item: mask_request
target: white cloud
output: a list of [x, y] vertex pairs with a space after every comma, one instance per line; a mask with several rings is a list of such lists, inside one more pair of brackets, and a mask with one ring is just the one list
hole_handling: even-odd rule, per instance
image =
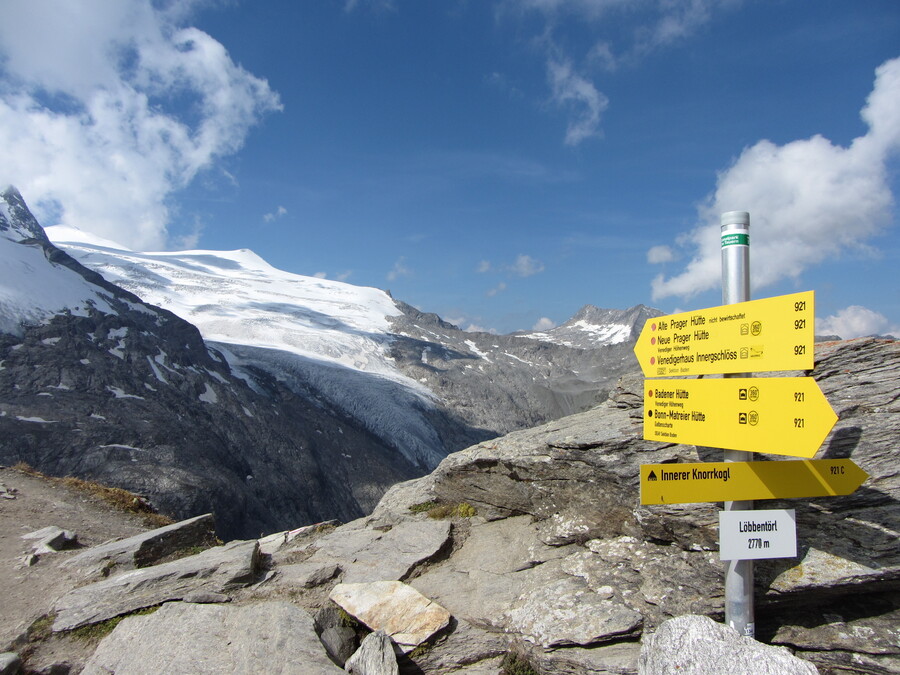
[[392, 269], [388, 272], [387, 277], [388, 281], [393, 281], [401, 277], [412, 275], [412, 270], [405, 265], [405, 257], [400, 257], [395, 263]]
[[589, 138], [599, 136], [599, 129], [601, 114], [608, 106], [609, 100], [589, 80], [575, 72], [570, 61], [551, 58], [548, 64], [548, 76], [551, 87], [552, 99], [556, 104], [569, 110], [574, 117], [569, 120], [565, 137], [565, 145], [575, 146]]
[[543, 263], [525, 254], [520, 254], [512, 265], [507, 269], [512, 273], [520, 277], [529, 277], [544, 271], [545, 268]]
[[[501, 0], [498, 6], [498, 16], [509, 16], [529, 19], [536, 14], [542, 19], [540, 32], [535, 41], [548, 49], [548, 73], [553, 102], [568, 109], [573, 116], [567, 127], [565, 143], [574, 147], [589, 138], [600, 136], [601, 115], [609, 105], [609, 100], [591, 81], [585, 72], [590, 70], [612, 72], [624, 65], [634, 66], [652, 53], [683, 41], [710, 22], [715, 12], [738, 6], [742, 0]], [[554, 34], [567, 32], [561, 25], [593, 35], [594, 45], [581, 57], [571, 53], [565, 53], [554, 38]], [[634, 30], [623, 30], [622, 25], [638, 25]]]
[[276, 219], [282, 217], [287, 214], [287, 209], [284, 207], [279, 205], [276, 210], [276, 211], [264, 214], [263, 218], [265, 222], [271, 222]]
[[900, 326], [891, 326], [889, 320], [881, 314], [865, 307], [854, 305], [838, 311], [835, 315], [816, 320], [816, 333], [820, 335], [837, 335], [844, 339], [881, 334], [889, 334], [900, 338]]
[[483, 260], [478, 263], [477, 269], [477, 273], [486, 273], [492, 270], [492, 266], [489, 260]]
[[888, 61], [876, 70], [875, 86], [860, 116], [869, 124], [869, 131], [846, 147], [836, 146], [820, 135], [779, 146], [765, 139], [744, 150], [732, 166], [718, 176], [717, 189], [700, 208], [701, 225], [679, 238], [679, 243], [693, 251], [691, 260], [680, 274], [667, 278], [660, 274], [652, 283], [653, 299], [675, 296], [687, 297], [720, 284], [719, 214], [729, 210], [745, 210], [751, 213], [751, 264], [753, 285], [760, 288], [787, 277], [798, 277], [806, 268], [841, 255], [847, 250], [867, 251], [866, 242], [891, 224], [893, 200], [887, 177], [887, 158], [900, 149], [900, 58]]
[[542, 317], [533, 325], [532, 330], [539, 331], [544, 331], [549, 330], [556, 327], [556, 323], [550, 319], [546, 317]]
[[651, 264], [659, 264], [669, 262], [675, 260], [675, 254], [671, 247], [664, 245], [658, 245], [649, 249], [647, 253], [647, 261]]
[[113, 239], [138, 250], [167, 248], [171, 214], [166, 200], [222, 157], [237, 151], [263, 114], [282, 108], [276, 93], [263, 81], [233, 62], [222, 44], [186, 22], [194, 1], [174, 0], [160, 8], [150, 0], [84, 0], [76, 4], [39, 0], [6, 0], [0, 30], [0, 145], [4, 150], [0, 182], [17, 185], [43, 224], [64, 224]]
[[486, 293], [486, 297], [493, 297], [506, 290], [507, 286], [506, 282], [501, 282], [493, 288], [489, 289]]

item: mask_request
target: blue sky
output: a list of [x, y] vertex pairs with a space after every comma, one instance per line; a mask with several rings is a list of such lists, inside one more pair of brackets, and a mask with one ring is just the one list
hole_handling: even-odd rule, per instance
[[668, 312], [718, 305], [718, 212], [750, 210], [754, 298], [815, 289], [820, 330], [848, 335], [900, 331], [900, 245], [896, 202], [900, 186], [900, 5], [894, 0], [766, 0], [264, 0], [198, 1], [88, 0], [63, 6], [49, 0], [6, 0], [0, 35], [0, 182], [16, 184], [44, 224], [71, 224], [138, 249], [252, 249], [279, 269], [390, 289], [395, 297], [463, 326], [504, 332], [562, 323], [584, 304], [622, 308], [643, 302]]

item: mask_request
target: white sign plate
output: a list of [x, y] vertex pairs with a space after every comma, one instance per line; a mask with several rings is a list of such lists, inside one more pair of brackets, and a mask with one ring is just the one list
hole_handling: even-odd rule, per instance
[[765, 510], [719, 511], [719, 539], [721, 560], [742, 560], [797, 557], [797, 543], [795, 510]]

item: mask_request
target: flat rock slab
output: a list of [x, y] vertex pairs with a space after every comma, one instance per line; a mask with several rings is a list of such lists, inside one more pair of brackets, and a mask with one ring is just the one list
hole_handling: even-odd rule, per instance
[[214, 519], [211, 513], [199, 516], [149, 531], [124, 539], [106, 543], [86, 550], [67, 560], [65, 564], [93, 571], [115, 567], [122, 569], [132, 569], [152, 565], [163, 557], [184, 548], [205, 544], [215, 541]]
[[734, 630], [707, 617], [695, 615], [685, 615], [662, 623], [655, 634], [646, 638], [641, 650], [638, 671], [640, 675], [817, 675], [819, 671], [813, 664], [796, 657], [783, 647], [772, 647], [740, 635]]
[[329, 660], [316, 635], [312, 618], [304, 611], [289, 603], [278, 601], [245, 606], [201, 605], [169, 602], [152, 614], [126, 618], [102, 641], [82, 672], [86, 675], [144, 675], [148, 673], [188, 673], [199, 675], [230, 673], [249, 675], [260, 673], [326, 675], [338, 675], [345, 672]]
[[449, 542], [451, 522], [435, 520], [408, 520], [386, 530], [369, 529], [356, 523], [339, 528], [317, 541], [318, 551], [309, 559], [311, 563], [336, 562], [341, 566], [344, 583], [357, 583], [403, 579], [416, 565], [433, 557]]
[[509, 626], [528, 640], [546, 649], [575, 645], [590, 645], [639, 635], [643, 624], [643, 618], [640, 613], [629, 608], [615, 597], [612, 589], [602, 593], [591, 590], [583, 581], [568, 577], [529, 590], [508, 612]]
[[351, 615], [373, 630], [384, 630], [404, 652], [408, 652], [435, 634], [448, 626], [451, 618], [449, 612], [408, 585], [398, 581], [381, 581], [368, 583], [338, 584], [331, 593], [329, 598]]
[[179, 600], [195, 592], [223, 593], [253, 581], [258, 561], [258, 542], [252, 540], [232, 542], [224, 546], [214, 547], [196, 555], [155, 566], [129, 571], [99, 582], [76, 588], [57, 601], [54, 610], [57, 614], [53, 627], [54, 632], [69, 630], [172, 600]]

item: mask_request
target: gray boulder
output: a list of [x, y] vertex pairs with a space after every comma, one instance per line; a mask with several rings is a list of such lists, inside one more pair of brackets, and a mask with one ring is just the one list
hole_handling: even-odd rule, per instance
[[152, 614], [126, 618], [102, 641], [82, 672], [86, 675], [105, 675], [114, 671], [117, 675], [145, 675], [149, 673], [190, 673], [198, 675], [218, 675], [222, 673], [253, 675], [259, 673], [333, 675], [344, 672], [328, 659], [315, 633], [312, 618], [304, 611], [286, 602], [269, 602], [246, 606], [203, 605], [169, 602]]
[[216, 541], [214, 520], [212, 514], [204, 514], [127, 538], [110, 542], [90, 548], [66, 560], [64, 564], [68, 566], [79, 567], [89, 572], [103, 571], [108, 574], [111, 569], [127, 570], [153, 565], [162, 558], [179, 550], [202, 545], [211, 545]]
[[48, 526], [22, 536], [21, 539], [34, 540], [35, 542], [32, 546], [32, 553], [37, 556], [59, 551], [67, 547], [77, 543], [77, 535], [73, 532], [64, 530], [56, 526]]
[[733, 629], [703, 616], [687, 615], [669, 620], [660, 625], [654, 634], [646, 637], [641, 651], [638, 671], [639, 675], [817, 675], [819, 671], [814, 665], [794, 656], [784, 647], [772, 647], [740, 635]]
[[345, 671], [354, 675], [399, 675], [399, 669], [390, 637], [382, 630], [376, 630], [368, 635], [362, 642], [359, 649], [345, 664]]
[[20, 672], [22, 664], [21, 659], [15, 652], [4, 652], [0, 654], [0, 675], [16, 675]]

